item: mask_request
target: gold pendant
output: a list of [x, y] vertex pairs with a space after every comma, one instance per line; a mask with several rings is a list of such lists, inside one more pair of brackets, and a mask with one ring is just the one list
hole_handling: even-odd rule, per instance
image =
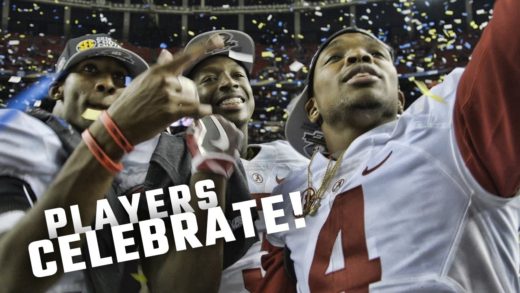
[[309, 214], [310, 209], [316, 200], [316, 192], [314, 188], [313, 187], [309, 187], [303, 191], [304, 204], [303, 207], [303, 214], [300, 216], [298, 217], [305, 217], [305, 215]]

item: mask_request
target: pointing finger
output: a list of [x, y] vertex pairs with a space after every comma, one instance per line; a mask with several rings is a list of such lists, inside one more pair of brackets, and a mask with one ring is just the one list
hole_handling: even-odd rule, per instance
[[157, 64], [166, 64], [174, 60], [174, 56], [167, 50], [166, 49], [162, 49], [159, 55], [157, 60]]
[[214, 34], [209, 37], [196, 43], [189, 47], [189, 49], [182, 52], [178, 53], [173, 56], [173, 61], [169, 62], [165, 64], [158, 65], [157, 70], [164, 71], [175, 74], [181, 74], [183, 69], [188, 66], [207, 52], [224, 46], [224, 42], [221, 36], [217, 34]]

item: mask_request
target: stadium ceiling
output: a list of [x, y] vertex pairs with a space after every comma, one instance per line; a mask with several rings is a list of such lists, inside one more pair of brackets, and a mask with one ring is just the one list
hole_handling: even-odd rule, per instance
[[375, 2], [389, 2], [393, 0], [342, 0], [314, 1], [310, 2], [295, 0], [295, 3], [291, 4], [258, 5], [236, 6], [175, 6], [164, 4], [155, 4], [152, 0], [148, 0], [142, 4], [134, 4], [112, 3], [109, 1], [99, 0], [21, 0], [27, 2], [73, 7], [87, 9], [95, 9], [120, 12], [149, 13], [188, 15], [201, 13], [219, 15], [242, 14], [279, 13], [287, 13], [336, 8]]

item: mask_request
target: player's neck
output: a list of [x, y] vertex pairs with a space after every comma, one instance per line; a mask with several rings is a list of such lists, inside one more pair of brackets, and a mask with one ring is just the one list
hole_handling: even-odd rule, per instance
[[340, 153], [344, 150], [347, 149], [354, 140], [365, 132], [361, 130], [354, 128], [347, 128], [347, 127], [339, 129], [336, 127], [332, 127], [324, 122], [321, 127], [324, 134], [328, 152], [331, 154]]

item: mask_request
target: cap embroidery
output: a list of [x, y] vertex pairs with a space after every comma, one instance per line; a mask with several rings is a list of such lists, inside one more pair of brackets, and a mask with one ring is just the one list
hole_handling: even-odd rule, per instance
[[96, 41], [92, 39], [88, 39], [81, 41], [76, 47], [76, 51], [80, 52], [86, 50], [91, 49], [96, 47]]
[[253, 181], [257, 183], [261, 183], [263, 182], [263, 178], [262, 175], [261, 175], [258, 173], [253, 173], [252, 176]]
[[325, 149], [323, 148], [324, 142], [324, 136], [322, 131], [316, 130], [312, 131], [304, 130], [302, 140], [303, 138], [304, 144], [302, 150], [306, 156], [312, 156], [312, 155], [318, 148], [321, 152]]
[[218, 48], [211, 51], [208, 51], [205, 53], [210, 54], [217, 54], [221, 52], [224, 52], [229, 51], [233, 48], [238, 47], [239, 45], [238, 41], [233, 39], [233, 35], [229, 33], [225, 32], [221, 32], [223, 33], [219, 33], [219, 34], [222, 38], [224, 42], [224, 46], [222, 48]]
[[120, 48], [120, 45], [113, 40], [112, 38], [108, 37], [96, 37], [97, 47], [111, 47]]

